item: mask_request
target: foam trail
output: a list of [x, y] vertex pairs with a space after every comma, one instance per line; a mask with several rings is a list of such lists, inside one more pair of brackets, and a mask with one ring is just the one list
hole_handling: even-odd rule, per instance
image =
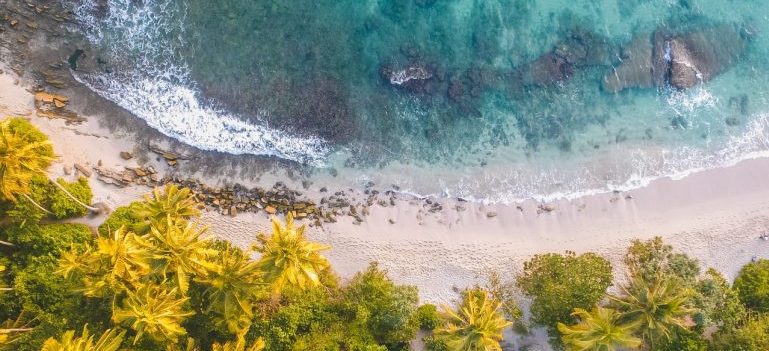
[[97, 11], [93, 2], [86, 1], [77, 6], [75, 11], [82, 27], [91, 41], [106, 49], [112, 60], [127, 66], [119, 68], [119, 73], [74, 73], [78, 80], [100, 95], [116, 103], [147, 122], [149, 126], [172, 138], [204, 150], [224, 152], [232, 154], [248, 154], [273, 156], [313, 165], [321, 165], [329, 151], [325, 142], [319, 138], [294, 136], [265, 126], [246, 122], [241, 118], [216, 107], [212, 101], [201, 101], [199, 92], [194, 83], [189, 77], [189, 71], [177, 49], [184, 46], [183, 9], [177, 8], [173, 1], [162, 0], [145, 2], [138, 5], [132, 0], [109, 0], [108, 14], [100, 19], [94, 15]]

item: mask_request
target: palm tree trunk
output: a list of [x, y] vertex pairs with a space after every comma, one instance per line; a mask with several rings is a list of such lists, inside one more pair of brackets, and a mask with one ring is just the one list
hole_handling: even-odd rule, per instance
[[0, 288], [0, 291], [11, 291], [14, 289], [12, 288]]
[[15, 245], [9, 242], [4, 241], [0, 240], [0, 245], [8, 246], [12, 247], [15, 246]]
[[45, 213], [49, 215], [53, 215], [53, 213], [48, 210], [44, 208], [32, 199], [32, 198], [25, 194], [21, 194], [21, 196], [32, 203], [35, 207], [39, 209]]
[[8, 329], [0, 329], [0, 332], [4, 333], [23, 332], [31, 331], [34, 328], [10, 328]]
[[82, 206], [92, 212], [98, 212], [99, 210], [100, 209], [85, 204], [75, 197], [60, 184], [59, 185], [58, 181], [53, 180], [49, 180], [56, 186], [69, 197], [78, 204]]

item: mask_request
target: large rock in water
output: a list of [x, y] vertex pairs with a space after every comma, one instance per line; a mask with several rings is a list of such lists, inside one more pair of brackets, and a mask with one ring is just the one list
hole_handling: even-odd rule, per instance
[[604, 75], [603, 82], [604, 89], [611, 92], [617, 92], [630, 88], [639, 88], [662, 87], [669, 84], [679, 89], [685, 89], [709, 80], [729, 68], [739, 57], [747, 46], [747, 41], [736, 28], [726, 25], [721, 25], [679, 35], [672, 35], [663, 29], [656, 32], [651, 37], [647, 34], [640, 35], [623, 47], [621, 64], [615, 67]]
[[724, 25], [703, 30], [672, 38], [669, 42], [671, 64], [670, 71], [670, 83], [677, 88], [682, 89], [688, 88], [709, 80], [724, 71], [734, 63], [746, 48], [746, 41], [734, 27]]

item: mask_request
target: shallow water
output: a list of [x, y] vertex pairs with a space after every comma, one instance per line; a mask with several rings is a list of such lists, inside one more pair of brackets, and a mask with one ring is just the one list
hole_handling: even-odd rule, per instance
[[[110, 0], [106, 13], [87, 0], [76, 4], [82, 32], [104, 51], [114, 73], [79, 74], [79, 78], [97, 92], [123, 106], [165, 134], [202, 149], [287, 158], [316, 167], [316, 178], [345, 185], [372, 181], [423, 194], [448, 195], [495, 202], [532, 198], [549, 198], [640, 186], [659, 176], [681, 176], [692, 171], [726, 165], [745, 158], [763, 156], [769, 149], [769, 74], [768, 3], [764, 1], [685, 0], [678, 1], [586, 0], [300, 0], [294, 1]], [[627, 59], [628, 42], [639, 36], [651, 37], [657, 30], [679, 37], [711, 28], [725, 28], [736, 35], [715, 37], [713, 45], [717, 47], [744, 40], [745, 49], [715, 78], [682, 92], [668, 84], [613, 92], [602, 83]], [[549, 53], [571, 61], [550, 71], [531, 64]]]

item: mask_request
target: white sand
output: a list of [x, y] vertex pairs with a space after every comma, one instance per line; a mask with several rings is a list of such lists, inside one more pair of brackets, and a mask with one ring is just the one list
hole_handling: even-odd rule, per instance
[[[743, 162], [732, 167], [702, 172], [677, 181], [665, 179], [653, 182], [650, 186], [631, 192], [632, 199], [613, 194], [595, 195], [571, 201], [559, 201], [554, 212], [537, 214], [536, 203], [523, 203], [521, 212], [514, 206], [485, 206], [465, 203], [466, 211], [453, 210], [455, 202], [445, 203], [443, 212], [437, 215], [421, 213], [419, 207], [404, 201], [395, 207], [374, 207], [363, 225], [352, 225], [352, 218], [341, 218], [339, 223], [309, 230], [310, 237], [334, 246], [327, 254], [340, 276], [349, 277], [372, 261], [378, 261], [397, 282], [418, 285], [423, 301], [440, 302], [455, 298], [452, 286], [461, 287], [484, 282], [489, 271], [495, 269], [511, 279], [521, 268], [523, 262], [535, 254], [568, 250], [598, 252], [613, 261], [617, 275], [622, 274], [621, 257], [631, 239], [645, 239], [659, 235], [678, 249], [701, 260], [704, 266], [713, 266], [730, 278], [753, 256], [769, 257], [769, 242], [758, 240], [758, 235], [769, 227], [769, 159], [760, 159]], [[16, 85], [14, 76], [0, 74], [0, 115], [19, 115], [27, 117], [51, 137], [61, 161], [52, 167], [52, 175], [60, 175], [64, 164], [103, 162], [105, 166], [117, 168], [133, 163], [119, 158], [119, 152], [133, 150], [131, 140], [113, 135], [98, 127], [97, 116], [91, 116], [87, 124], [68, 128], [61, 120], [51, 120], [34, 116], [33, 95]], [[265, 214], [242, 214], [235, 218], [206, 213], [203, 221], [213, 225], [210, 232], [245, 247], [253, 240], [255, 233], [270, 228]], [[148, 191], [146, 187], [119, 188], [99, 183], [93, 175], [91, 184], [94, 188], [95, 202], [105, 202], [113, 207], [129, 203]], [[489, 211], [497, 212], [497, 217], [486, 217]], [[108, 138], [93, 137], [88, 134], [102, 135]]]

